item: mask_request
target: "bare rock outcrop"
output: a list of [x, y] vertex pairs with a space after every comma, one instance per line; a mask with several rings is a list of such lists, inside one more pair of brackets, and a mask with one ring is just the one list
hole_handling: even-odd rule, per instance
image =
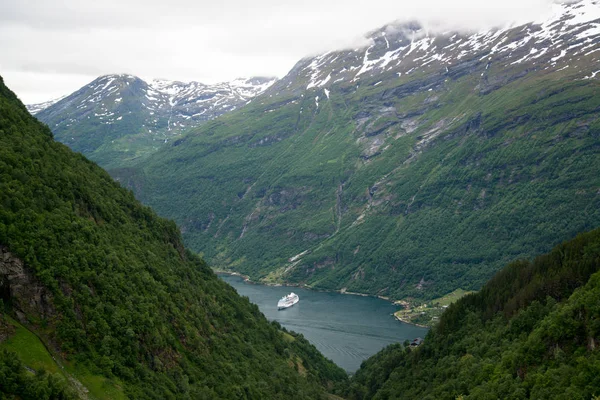
[[33, 322], [32, 319], [45, 319], [50, 317], [56, 313], [53, 304], [53, 297], [49, 290], [38, 281], [28, 269], [24, 262], [9, 251], [6, 246], [0, 245], [0, 298], [6, 303], [10, 303], [17, 317], [22, 323]]

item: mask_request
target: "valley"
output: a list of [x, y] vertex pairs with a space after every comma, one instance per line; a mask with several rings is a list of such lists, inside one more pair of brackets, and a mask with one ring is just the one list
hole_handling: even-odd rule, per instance
[[[323, 37], [280, 78], [262, 77], [252, 60], [272, 63], [312, 36], [298, 37], [294, 17], [308, 17], [285, 5], [252, 4], [239, 21], [229, 8], [225, 32], [218, 24], [220, 10], [189, 4], [189, 16], [167, 4], [132, 7], [123, 1], [117, 14], [102, 2], [92, 9], [75, 2], [60, 10], [1, 6], [6, 23], [5, 45], [10, 74], [29, 97], [34, 77], [42, 93], [85, 76], [88, 83], [69, 95], [25, 105], [0, 76], [0, 398], [13, 400], [94, 399], [428, 399], [597, 399], [600, 395], [600, 53], [600, 0], [548, 2], [546, 12], [526, 19], [505, 7], [520, 22], [500, 24], [450, 23], [454, 10], [443, 24], [404, 16], [351, 41]], [[208, 76], [214, 61], [220, 61], [218, 77], [234, 67], [252, 78], [212, 80], [211, 84], [143, 78], [147, 71], [178, 70], [181, 76]], [[22, 46], [31, 36], [51, 47], [35, 29], [71, 34], [51, 56], [41, 46]], [[106, 38], [105, 57], [71, 57], [93, 45], [95, 32]], [[140, 75], [106, 73], [106, 67], [123, 66], [111, 51], [130, 62], [121, 72], [140, 67]], [[276, 301], [294, 289], [301, 301], [280, 311]], [[339, 21], [327, 20], [332, 37]], [[145, 29], [147, 38], [127, 47]], [[70, 46], [83, 37], [86, 46]], [[260, 11], [271, 18], [260, 23]]]

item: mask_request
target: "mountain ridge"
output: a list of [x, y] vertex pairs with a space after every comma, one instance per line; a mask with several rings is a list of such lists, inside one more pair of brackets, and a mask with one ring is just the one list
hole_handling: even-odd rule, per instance
[[[553, 15], [547, 19], [516, 26], [509, 26], [474, 32], [448, 31], [443, 32], [429, 31], [417, 21], [392, 23], [371, 32], [365, 37], [371, 41], [369, 45], [351, 50], [333, 51], [302, 59], [289, 74], [278, 82], [279, 88], [291, 86], [291, 80], [306, 84], [306, 89], [328, 87], [337, 82], [354, 82], [392, 70], [400, 76], [417, 72], [426, 72], [434, 69], [441, 70], [446, 66], [456, 66], [462, 59], [471, 58], [473, 65], [485, 62], [487, 71], [494, 63], [517, 66], [528, 61], [534, 66], [550, 61], [550, 65], [543, 65], [546, 70], [559, 64], [568, 68], [568, 61], [573, 61], [573, 57], [595, 51], [600, 25], [600, 6], [597, 0], [583, 0], [572, 4], [553, 4]], [[451, 77], [462, 71], [444, 71]], [[335, 66], [335, 61], [343, 58], [343, 62]], [[573, 53], [567, 54], [568, 43]]]
[[237, 79], [230, 82], [207, 85], [197, 82], [185, 82], [156, 79], [148, 82], [129, 74], [102, 75], [68, 96], [40, 104], [27, 106], [29, 110], [39, 119], [49, 125], [57, 139], [104, 166], [116, 165], [121, 166], [131, 159], [147, 156], [168, 142], [176, 139], [187, 129], [197, 126], [244, 105], [269, 87], [276, 79], [258, 77]]

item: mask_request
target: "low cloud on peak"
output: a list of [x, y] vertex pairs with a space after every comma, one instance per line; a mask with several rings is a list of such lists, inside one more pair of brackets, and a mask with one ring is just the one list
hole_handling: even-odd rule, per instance
[[419, 21], [429, 29], [443, 29], [480, 30], [513, 22], [518, 23], [542, 19], [552, 13], [552, 0], [508, 0], [483, 2], [479, 0], [423, 0], [417, 1], [380, 0], [362, 1], [344, 0], [289, 2], [270, 0], [257, 0], [251, 3], [238, 0], [227, 0], [208, 4], [194, 0], [175, 0], [168, 2], [152, 0], [109, 0], [93, 3], [74, 0], [22, 0], [0, 3], [0, 46], [3, 50], [0, 68], [8, 84], [27, 102], [40, 102], [72, 92], [99, 75], [122, 71], [140, 76], [161, 76], [176, 80], [215, 83], [234, 79], [239, 76], [283, 76], [302, 57], [335, 49], [362, 47], [366, 42], [365, 33], [380, 28], [393, 21]]

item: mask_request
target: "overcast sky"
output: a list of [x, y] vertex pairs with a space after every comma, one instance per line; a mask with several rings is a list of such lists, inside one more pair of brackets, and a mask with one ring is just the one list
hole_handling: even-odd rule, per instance
[[244, 76], [284, 76], [301, 57], [332, 49], [354, 45], [367, 32], [395, 20], [419, 20], [430, 25], [442, 23], [447, 26], [474, 29], [505, 24], [511, 21], [523, 22], [540, 18], [549, 13], [552, 0], [240, 0], [204, 1], [200, 0], [0, 0], [0, 73], [9, 87], [26, 103], [41, 102], [71, 93], [100, 75], [115, 73], [129, 73], [146, 79], [155, 78], [216, 83]]

